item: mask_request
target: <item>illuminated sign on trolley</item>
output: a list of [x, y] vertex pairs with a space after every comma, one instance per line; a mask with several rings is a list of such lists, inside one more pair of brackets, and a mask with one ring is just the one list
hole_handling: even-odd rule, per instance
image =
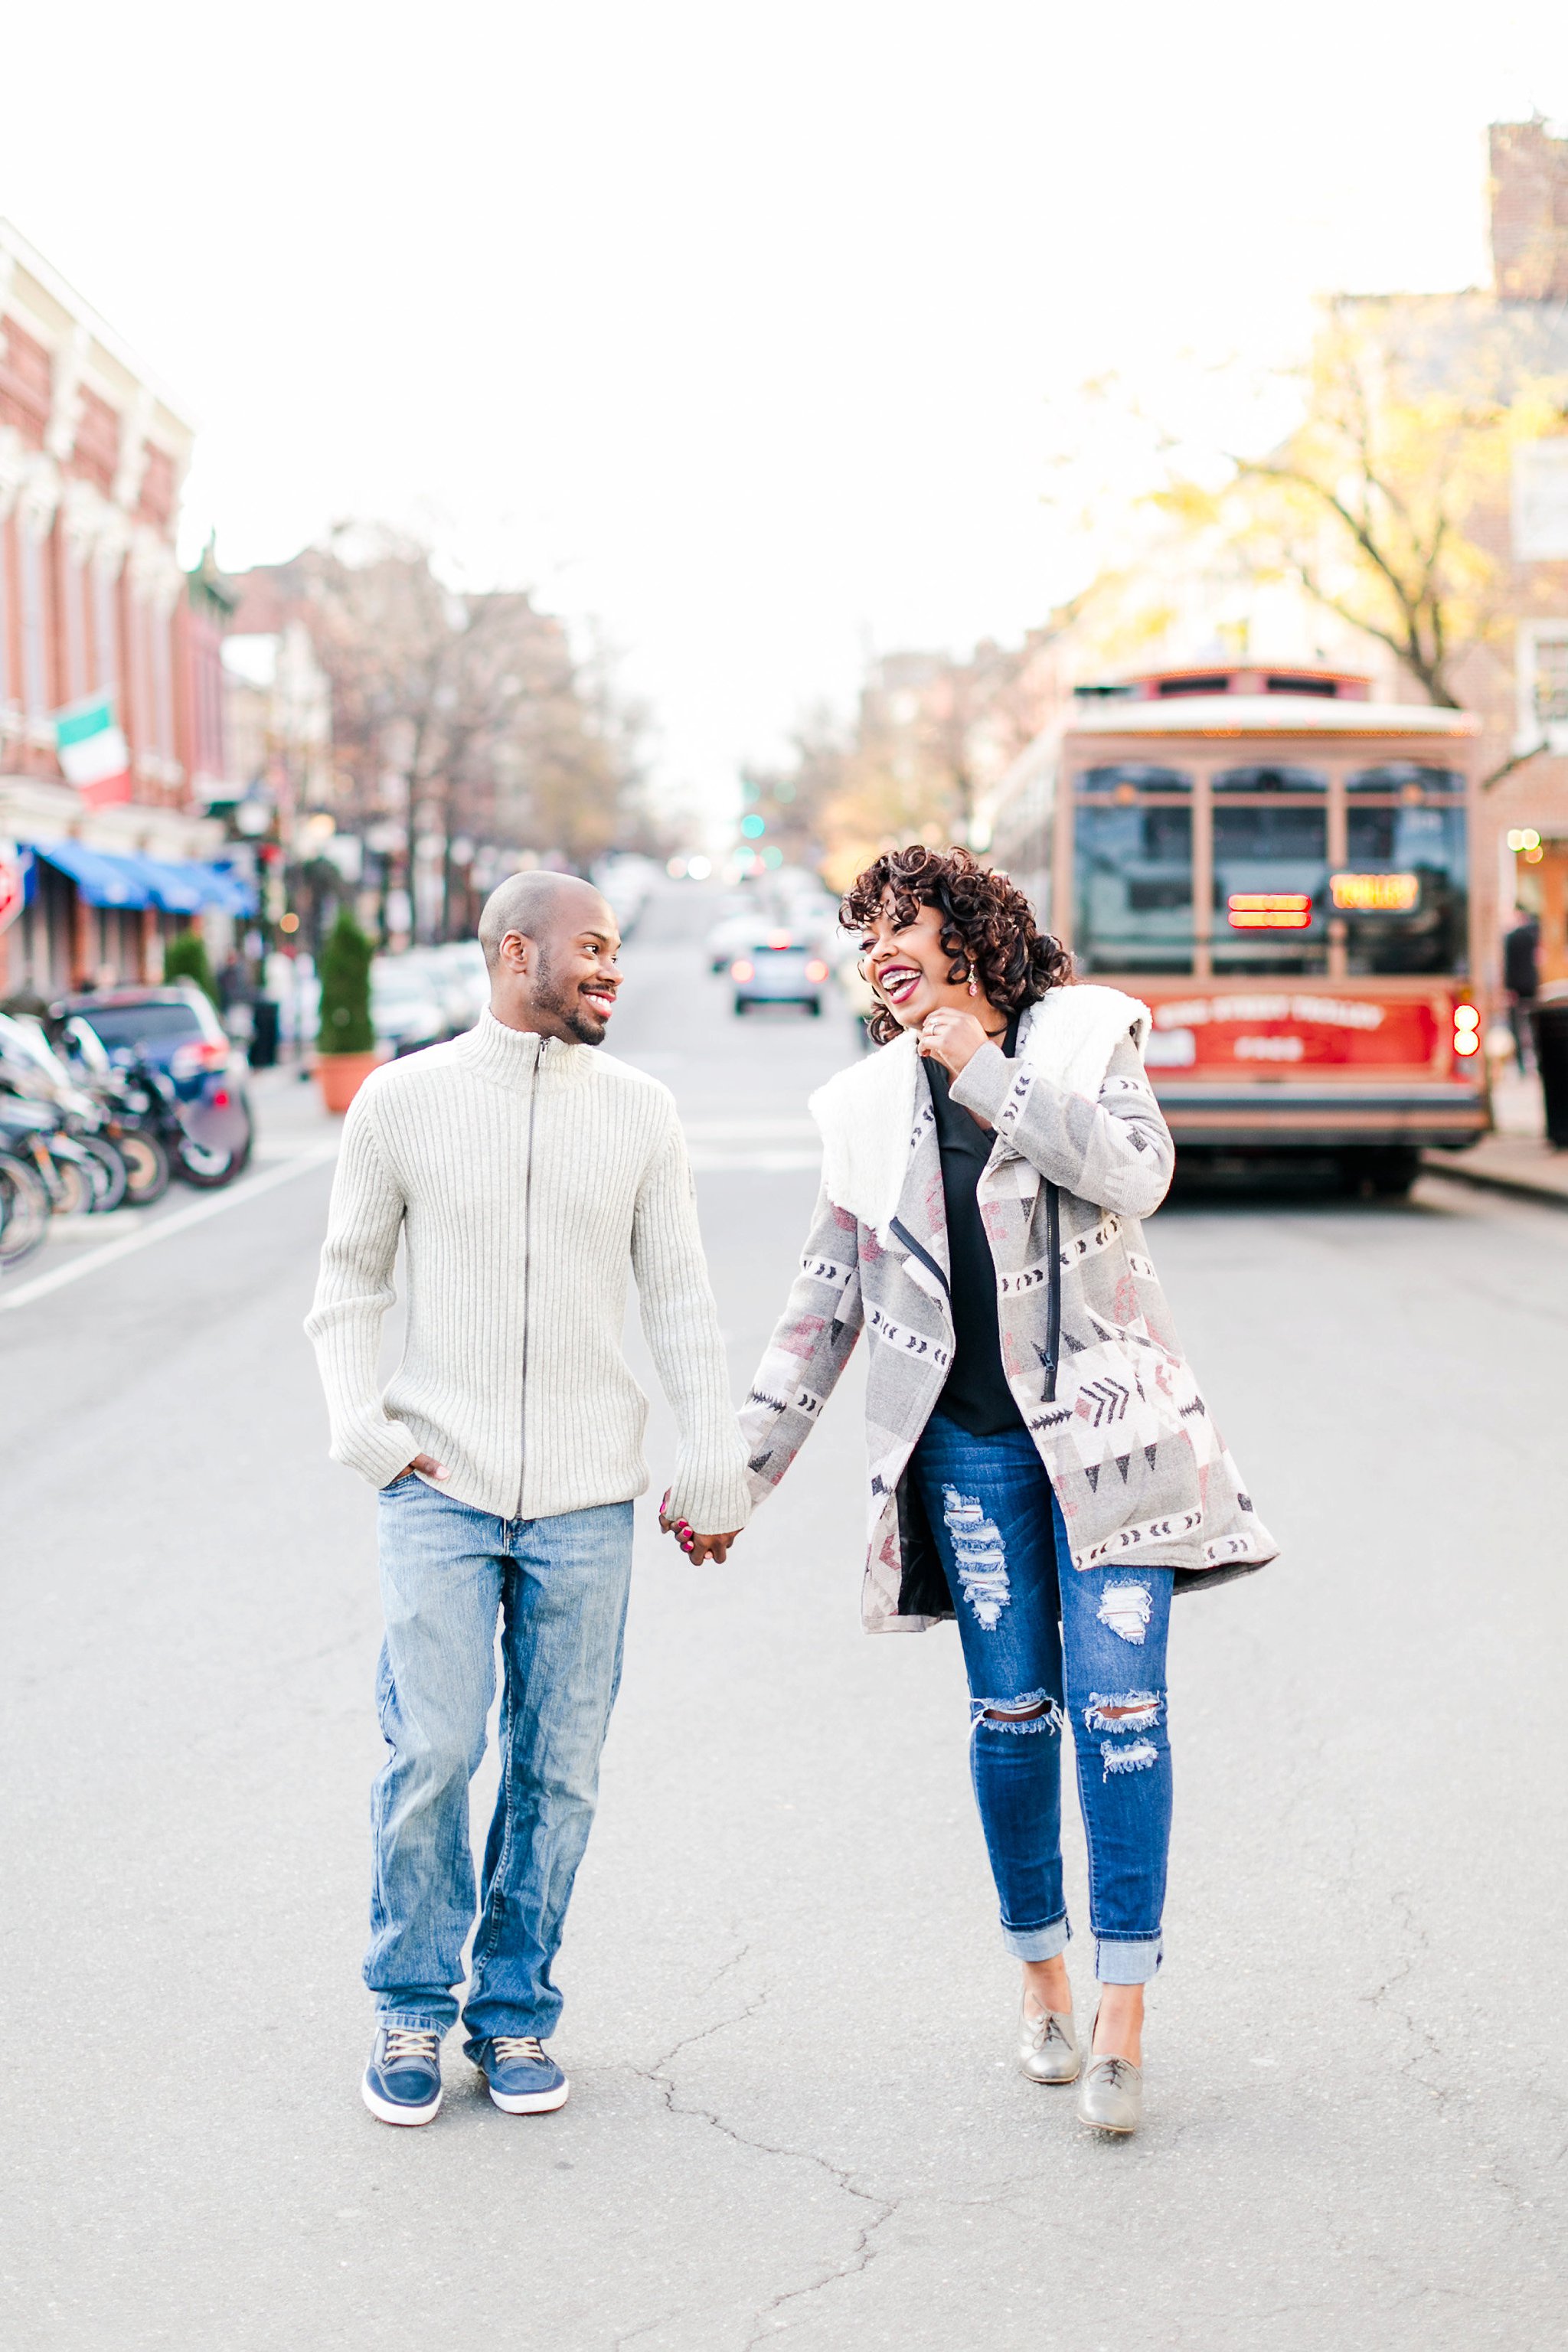
[[1234, 929], [1306, 929], [1311, 922], [1311, 898], [1304, 893], [1241, 893], [1229, 895], [1227, 901], [1228, 922]]
[[1332, 904], [1338, 909], [1361, 912], [1409, 912], [1416, 908], [1420, 892], [1419, 877], [1415, 873], [1376, 872], [1373, 873], [1336, 873], [1330, 877]]

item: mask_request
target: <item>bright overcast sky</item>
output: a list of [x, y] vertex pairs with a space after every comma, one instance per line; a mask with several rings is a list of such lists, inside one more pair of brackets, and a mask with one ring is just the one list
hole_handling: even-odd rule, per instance
[[1045, 498], [1079, 384], [1111, 371], [1153, 408], [1191, 395], [1185, 352], [1256, 370], [1300, 346], [1317, 289], [1449, 287], [1484, 280], [1484, 130], [1489, 119], [1568, 115], [1568, 5], [1322, 0], [1306, 12], [1204, 0], [1061, 7], [1050, 0], [445, 0], [442, 5], [79, 0], [12, 13], [5, 34], [0, 207], [184, 397], [203, 428], [186, 511], [193, 544], [214, 524], [226, 565], [284, 556], [337, 515], [420, 523], [477, 578], [525, 582], [572, 617], [596, 616], [657, 720], [660, 775], [700, 805], [724, 807], [740, 759], [767, 754], [812, 700], [849, 701], [865, 651], [1017, 635], [1074, 583], [1060, 525]]

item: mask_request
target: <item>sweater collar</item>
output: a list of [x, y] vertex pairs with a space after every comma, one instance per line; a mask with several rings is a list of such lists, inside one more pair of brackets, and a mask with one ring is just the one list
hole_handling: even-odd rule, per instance
[[466, 1060], [482, 1073], [502, 1084], [516, 1084], [535, 1072], [563, 1072], [576, 1058], [591, 1050], [577, 1044], [542, 1036], [538, 1033], [516, 1030], [500, 1022], [487, 1006], [480, 1013], [477, 1024], [459, 1040]]

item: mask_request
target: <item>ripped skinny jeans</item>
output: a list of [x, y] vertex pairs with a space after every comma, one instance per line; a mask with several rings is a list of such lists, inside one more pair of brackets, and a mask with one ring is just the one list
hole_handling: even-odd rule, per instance
[[1026, 1429], [976, 1437], [938, 1412], [928, 1423], [910, 1465], [942, 1557], [957, 1618], [971, 1696], [973, 1784], [1000, 1904], [1004, 1944], [1022, 1960], [1056, 1958], [1069, 1941], [1060, 1853], [1062, 1735], [1070, 1725], [1089, 1862], [1089, 1912], [1100, 1982], [1145, 1983], [1158, 1969], [1172, 1810], [1172, 1777], [1166, 1718], [1165, 1656], [1173, 1571], [1124, 1567], [1075, 1571], [1052, 1486]]

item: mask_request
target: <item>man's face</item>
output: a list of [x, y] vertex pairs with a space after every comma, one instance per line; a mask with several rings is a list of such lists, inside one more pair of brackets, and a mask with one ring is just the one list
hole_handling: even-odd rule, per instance
[[602, 900], [586, 910], [579, 927], [574, 928], [576, 909], [538, 944], [538, 961], [532, 993], [534, 1013], [547, 1021], [555, 1034], [595, 1047], [604, 1041], [623, 978], [618, 968], [620, 934], [607, 906]]

